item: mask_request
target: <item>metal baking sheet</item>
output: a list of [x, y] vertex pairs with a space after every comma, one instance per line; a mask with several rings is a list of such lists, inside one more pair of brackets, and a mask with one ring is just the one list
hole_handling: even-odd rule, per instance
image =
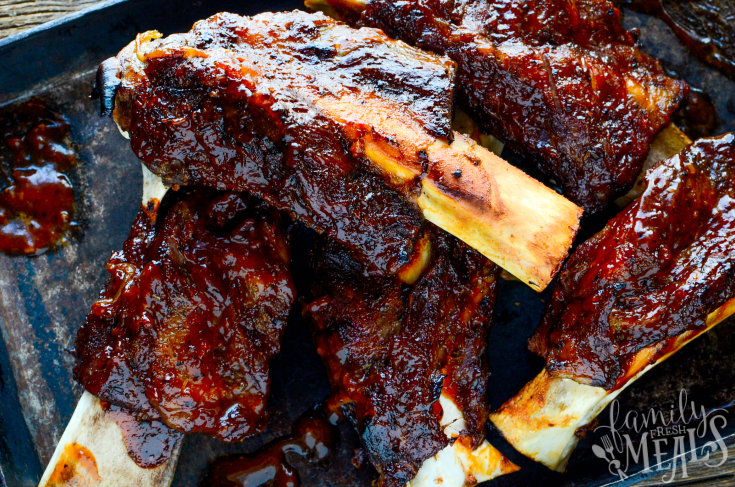
[[[99, 118], [97, 103], [88, 98], [97, 64], [117, 52], [139, 32], [155, 28], [166, 35], [188, 30], [195, 21], [222, 10], [250, 15], [260, 12], [302, 8], [299, 0], [188, 2], [169, 0], [112, 1], [0, 42], [0, 106], [36, 96], [58, 108], [70, 121], [82, 164], [79, 177], [83, 193], [84, 234], [58, 252], [32, 258], [0, 256], [0, 467], [8, 487], [35, 487], [82, 391], [72, 379], [72, 358], [68, 352], [78, 328], [108, 276], [103, 266], [112, 251], [121, 247], [141, 199], [141, 167], [110, 119]], [[656, 410], [669, 411], [684, 389], [690, 401], [709, 409], [722, 407], [728, 424], [720, 431], [729, 443], [735, 443], [735, 321], [728, 320], [655, 369], [620, 396], [620, 412]], [[330, 393], [327, 380], [299, 311], [293, 311], [282, 352], [274, 361], [269, 430], [240, 444], [228, 445], [200, 435], [187, 436], [174, 482], [177, 487], [196, 485], [209, 462], [223, 453], [252, 452], [271, 439], [288, 432], [291, 424], [304, 410]], [[537, 294], [518, 282], [502, 282], [489, 345], [489, 357], [493, 373], [490, 384], [492, 407], [500, 406], [543, 368], [543, 361], [526, 350], [526, 340], [538, 323], [550, 292]], [[721, 121], [717, 133], [735, 131], [735, 83], [689, 55], [661, 21], [626, 11], [625, 26], [640, 29], [644, 50], [661, 59], [665, 67], [712, 95]], [[601, 445], [602, 431], [590, 433], [581, 441], [565, 475], [552, 472], [515, 452], [495, 431], [489, 431], [489, 440], [523, 468], [521, 472], [492, 481], [493, 486], [602, 486], [621, 480], [590, 450], [593, 444]], [[305, 486], [369, 486], [376, 475], [371, 466], [358, 470], [349, 463], [359, 443], [351, 429], [343, 425], [341, 447], [325, 465], [307, 465], [293, 458]], [[604, 224], [604, 217], [585, 221], [583, 232], [589, 236]], [[620, 482], [630, 485], [641, 480], [634, 474], [644, 467], [642, 463], [627, 470], [629, 478]], [[307, 251], [308, 239], [297, 239], [294, 254]], [[609, 424], [609, 414], [602, 413], [599, 425]]]

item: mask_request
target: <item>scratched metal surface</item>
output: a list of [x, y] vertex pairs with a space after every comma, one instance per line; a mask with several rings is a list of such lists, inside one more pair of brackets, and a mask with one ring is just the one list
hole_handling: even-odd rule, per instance
[[[30, 259], [0, 256], [0, 466], [9, 487], [35, 486], [74, 408], [82, 389], [71, 378], [72, 359], [67, 351], [82, 320], [106, 280], [105, 260], [124, 240], [141, 198], [140, 165], [110, 120], [99, 118], [96, 104], [87, 98], [98, 62], [118, 52], [138, 32], [155, 28], [167, 34], [188, 29], [194, 21], [221, 10], [250, 15], [262, 10], [300, 8], [299, 0], [260, 2], [192, 2], [188, 9], [171, 0], [109, 2], [104, 9], [68, 19], [23, 37], [0, 41], [0, 58], [5, 61], [0, 73], [0, 106], [30, 96], [38, 96], [60, 109], [70, 119], [81, 162], [78, 178], [84, 191], [84, 234], [61, 251]], [[273, 437], [287, 433], [293, 420], [312, 404], [328, 395], [328, 383], [303, 323], [295, 311], [287, 332], [282, 354], [274, 361], [270, 428], [264, 433], [240, 444], [226, 445], [201, 435], [186, 438], [174, 485], [179, 487], [195, 485], [209, 462], [222, 453], [253, 451]], [[731, 320], [701, 338], [631, 387], [621, 398], [622, 411], [669, 407], [683, 387], [697, 403], [712, 408], [735, 400], [735, 323]], [[490, 387], [493, 406], [499, 406], [542, 368], [542, 362], [525, 349], [525, 341], [539, 321], [548, 292], [538, 295], [518, 283], [502, 282], [494, 327], [490, 340], [490, 359], [493, 371]], [[713, 96], [722, 122], [718, 134], [735, 129], [735, 84], [687, 55], [665, 26], [654, 19], [627, 14], [627, 27], [639, 27], [647, 50], [661, 58], [666, 66]], [[614, 480], [590, 452], [589, 446], [600, 441], [593, 435], [582, 441], [565, 475], [555, 474], [517, 454], [492, 431], [490, 440], [524, 468], [521, 473], [496, 480], [492, 485], [513, 486], [537, 485], [598, 486]], [[376, 473], [369, 467], [357, 471], [350, 463], [358, 438], [345, 426], [340, 449], [325, 466], [297, 465], [305, 486], [369, 486]], [[308, 238], [296, 239], [295, 256], [303, 255], [308, 247]], [[585, 222], [587, 234], [605, 223], [599, 219]], [[735, 410], [728, 431], [735, 434]], [[304, 278], [296, 268], [297, 281]]]

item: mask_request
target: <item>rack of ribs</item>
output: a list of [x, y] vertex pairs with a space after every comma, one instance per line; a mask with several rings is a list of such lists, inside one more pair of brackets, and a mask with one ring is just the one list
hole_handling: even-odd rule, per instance
[[304, 308], [304, 313], [311, 321], [317, 349], [325, 364], [332, 388], [334, 402], [341, 405], [356, 428], [369, 458], [380, 474], [378, 485], [385, 486], [442, 484], [449, 486], [471, 485], [518, 469], [484, 439], [488, 412], [486, 393], [488, 370], [486, 359], [487, 334], [496, 297], [497, 266], [459, 240], [435, 229], [431, 234], [424, 264], [415, 282], [409, 286], [397, 278], [370, 276], [366, 267], [352, 258], [337, 243], [325, 242], [316, 254], [316, 267], [313, 291], [318, 298]]
[[246, 191], [342, 244], [376, 275], [394, 275], [417, 258], [427, 220], [452, 233], [537, 290], [544, 288], [559, 269], [577, 230], [581, 209], [451, 128], [455, 64], [447, 58], [431, 54], [390, 39], [377, 29], [353, 29], [321, 14], [291, 13], [264, 13], [252, 18], [223, 13], [197, 23], [191, 32], [162, 39], [154, 32], [145, 33], [101, 67], [98, 86], [105, 107], [130, 140], [137, 157], [169, 185], [214, 187], [223, 190]]
[[517, 450], [555, 469], [563, 470], [577, 441], [577, 431], [589, 425], [607, 404], [645, 372], [735, 312], [735, 135], [729, 134], [718, 138], [702, 139], [651, 169], [646, 176], [647, 187], [641, 197], [615, 218], [600, 232], [578, 248], [564, 267], [541, 324], [529, 342], [531, 350], [545, 358], [547, 368], [490, 418]]
[[597, 211], [632, 186], [641, 169], [655, 135], [668, 124], [673, 113], [689, 91], [686, 83], [667, 76], [657, 62], [638, 48], [636, 35], [622, 28], [619, 12], [612, 3], [604, 0], [558, 2], [549, 0], [530, 2], [514, 0], [455, 1], [451, 0], [306, 0], [307, 7], [327, 12], [352, 24], [381, 28], [390, 36], [426, 50], [448, 56], [458, 64], [457, 93], [461, 107], [480, 123], [484, 131], [499, 138], [512, 149], [536, 161], [539, 167], [569, 198], [589, 211]]
[[[284, 220], [277, 211], [264, 209], [253, 199], [239, 194], [205, 190], [172, 192], [159, 211], [158, 223], [154, 221], [148, 208], [140, 210], [122, 250], [114, 253], [106, 265], [111, 277], [77, 335], [75, 376], [85, 389], [115, 408], [121, 408], [138, 421], [162, 423], [174, 438], [179, 433], [168, 430], [205, 433], [227, 441], [237, 441], [263, 430], [266, 425], [265, 405], [269, 390], [269, 361], [279, 350], [287, 317], [296, 296], [289, 269], [289, 243], [282, 230]], [[147, 457], [138, 463], [150, 467]]]

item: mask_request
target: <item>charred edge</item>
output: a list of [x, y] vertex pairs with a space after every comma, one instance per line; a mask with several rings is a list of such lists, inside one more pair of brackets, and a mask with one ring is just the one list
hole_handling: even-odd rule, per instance
[[100, 116], [110, 116], [114, 109], [115, 97], [118, 89], [121, 83], [120, 75], [121, 67], [117, 58], [113, 57], [102, 62], [98, 69], [93, 89], [90, 97], [94, 99], [100, 98]]

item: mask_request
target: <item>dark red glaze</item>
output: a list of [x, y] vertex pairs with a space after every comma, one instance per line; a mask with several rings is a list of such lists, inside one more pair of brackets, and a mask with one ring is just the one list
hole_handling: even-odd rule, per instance
[[233, 455], [216, 460], [210, 467], [207, 475], [201, 485], [205, 487], [297, 487], [301, 485], [298, 473], [288, 462], [286, 456], [290, 453], [304, 457], [312, 462], [323, 461], [337, 446], [339, 439], [339, 431], [334, 422], [330, 421], [328, 412], [321, 406], [317, 405], [299, 418], [294, 424], [290, 435], [272, 441], [256, 453], [248, 455]]
[[118, 406], [103, 403], [103, 406], [114, 419], [122, 431], [124, 441], [129, 455], [137, 465], [143, 468], [153, 468], [163, 463], [171, 457], [172, 453], [178, 449], [183, 439], [183, 433], [173, 429], [158, 421], [139, 421], [133, 414]]
[[312, 322], [317, 349], [326, 366], [335, 399], [341, 402], [357, 429], [369, 458], [380, 474], [378, 486], [402, 486], [415, 476], [422, 463], [447, 445], [448, 441], [440, 424], [442, 409], [438, 401], [443, 388], [466, 417], [468, 439], [475, 447], [482, 442], [488, 411], [486, 392], [488, 369], [486, 358], [486, 339], [496, 295], [496, 266], [460, 241], [442, 232], [437, 232], [432, 239], [432, 256], [425, 271], [415, 284], [409, 286], [394, 278], [370, 278], [364, 267], [351, 258], [337, 245], [326, 242], [318, 254], [314, 292], [320, 298], [305, 307], [305, 314]]
[[75, 195], [67, 173], [75, 166], [77, 159], [69, 140], [70, 127], [68, 121], [60, 114], [53, 111], [40, 100], [34, 99], [0, 114], [0, 217], [0, 252], [11, 254], [38, 255], [67, 243], [70, 236], [70, 229], [78, 224], [75, 220]]
[[735, 135], [730, 134], [717, 138], [699, 140], [681, 153], [655, 166], [646, 176], [647, 188], [642, 196], [616, 217], [599, 233], [579, 247], [564, 267], [542, 322], [530, 341], [530, 349], [547, 360], [547, 368], [553, 375], [571, 378], [579, 382], [612, 389], [619, 378], [625, 374], [627, 363], [637, 351], [688, 330], [700, 330], [705, 327], [707, 316], [735, 295]]
[[735, 79], [735, 4], [730, 0], [617, 0], [620, 5], [641, 12], [656, 15], [665, 21], [688, 48], [701, 59]]
[[280, 228], [281, 217], [273, 211], [260, 209], [255, 201], [239, 194], [199, 191], [173, 196], [179, 201], [165, 202], [156, 227], [142, 209], [122, 250], [114, 253], [106, 265], [111, 277], [77, 336], [75, 376], [90, 393], [129, 411], [140, 421], [158, 421], [183, 432], [202, 432], [227, 441], [237, 441], [262, 430], [266, 423], [265, 405], [269, 390], [269, 362], [278, 350], [295, 293], [289, 269], [289, 245]]
[[[450, 133], [454, 71], [450, 61], [398, 44], [372, 29], [355, 30], [321, 15], [297, 12], [265, 13], [252, 18], [221, 14], [197, 23], [191, 32], [152, 42], [144, 55], [130, 46], [117, 57], [122, 65], [113, 118], [130, 134], [133, 150], [148, 167], [166, 181], [181, 185], [202, 185], [251, 193], [309, 226], [341, 242], [376, 273], [392, 275], [408, 261], [424, 222], [420, 211], [411, 201], [420, 189], [419, 177], [404, 184], [385, 177], [366, 161], [358, 140], [373, 129], [359, 122], [359, 112], [378, 104], [396, 108], [391, 114], [437, 137], [446, 138]], [[326, 109], [347, 100], [358, 122], [347, 122]], [[144, 65], [137, 56], [145, 56]]]
[[602, 0], [568, 1], [542, 0], [531, 2], [519, 0], [369, 0], [361, 23], [384, 29], [390, 36], [434, 52], [447, 55], [459, 64], [457, 84], [460, 104], [483, 126], [483, 130], [500, 138], [511, 148], [536, 160], [543, 171], [574, 201], [589, 211], [600, 210], [617, 194], [632, 186], [641, 169], [654, 136], [668, 121], [688, 89], [686, 83], [666, 77], [657, 61], [638, 50], [635, 36], [620, 25], [620, 13], [611, 3]]

